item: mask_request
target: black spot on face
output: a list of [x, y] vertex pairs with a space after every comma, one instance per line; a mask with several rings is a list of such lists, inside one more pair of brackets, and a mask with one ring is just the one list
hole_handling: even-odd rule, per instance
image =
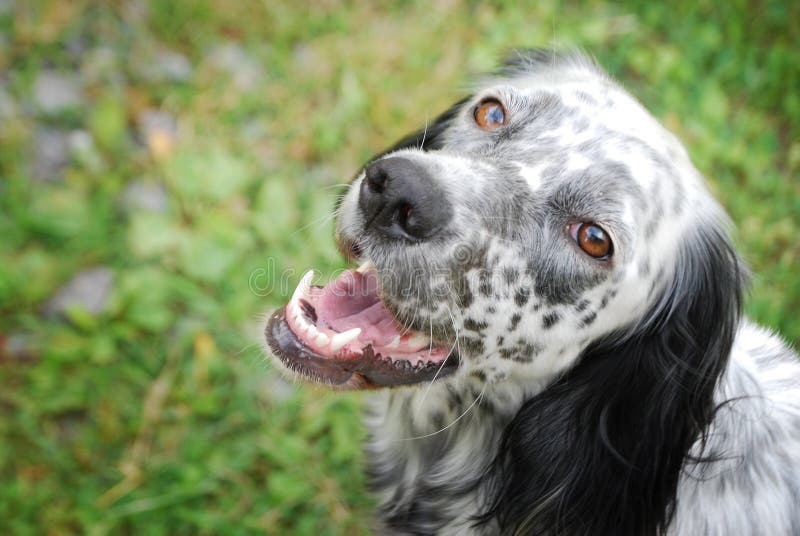
[[577, 312], [581, 312], [585, 310], [590, 304], [590, 301], [586, 299], [582, 299], [577, 305], [576, 303], [575, 310]]
[[543, 329], [549, 329], [558, 322], [561, 318], [559, 313], [553, 310], [552, 312], [545, 314], [542, 320], [542, 325]]
[[509, 331], [511, 331], [515, 330], [518, 325], [520, 321], [522, 316], [518, 313], [514, 313], [516, 314], [512, 315], [511, 320], [509, 327]]
[[482, 383], [485, 383], [487, 379], [486, 373], [485, 372], [481, 370], [477, 370], [472, 373], [471, 376], [476, 379]]
[[500, 356], [505, 359], [510, 359], [514, 357], [516, 353], [516, 348], [501, 348], [499, 351]]
[[518, 271], [514, 268], [510, 267], [505, 267], [502, 269], [503, 277], [507, 285], [513, 285], [517, 280], [519, 275]]
[[477, 338], [469, 337], [460, 337], [458, 344], [461, 350], [473, 355], [480, 355], [484, 353], [485, 349], [484, 345], [483, 340]]
[[518, 289], [515, 293], [514, 300], [517, 306], [521, 307], [526, 304], [530, 297], [530, 288], [523, 287]]
[[581, 323], [580, 321], [580, 326], [583, 327], [587, 326], [591, 324], [596, 320], [597, 316], [596, 312], [592, 311], [582, 318]]
[[496, 345], [501, 348], [505, 340], [503, 336], [498, 336], [496, 340]]
[[521, 341], [515, 349], [513, 353], [512, 360], [519, 362], [526, 363], [532, 362], [534, 358], [540, 354], [543, 349], [540, 345]]
[[488, 324], [484, 321], [477, 321], [471, 318], [466, 318], [464, 322], [464, 328], [471, 331], [480, 332], [487, 327]]
[[491, 280], [488, 270], [481, 270], [479, 274], [479, 293], [486, 297], [491, 297], [492, 293], [492, 289]]

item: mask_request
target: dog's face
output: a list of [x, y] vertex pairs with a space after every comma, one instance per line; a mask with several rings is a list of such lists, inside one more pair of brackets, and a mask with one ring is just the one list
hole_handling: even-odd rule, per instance
[[267, 339], [284, 364], [308, 378], [350, 388], [408, 384], [427, 380], [452, 381], [469, 377], [488, 384], [501, 380], [545, 380], [569, 367], [588, 345], [632, 325], [654, 306], [684, 258], [690, 230], [716, 226], [721, 214], [680, 145], [629, 95], [588, 61], [578, 57], [552, 57], [522, 56], [436, 120], [371, 162], [355, 177], [340, 203], [336, 237], [343, 252], [365, 263], [325, 287], [310, 287], [306, 277], [288, 306], [274, 315], [267, 329]]

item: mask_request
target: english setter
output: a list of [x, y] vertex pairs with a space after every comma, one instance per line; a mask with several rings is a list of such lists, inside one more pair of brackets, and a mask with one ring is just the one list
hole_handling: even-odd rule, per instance
[[633, 98], [585, 56], [521, 51], [498, 72], [481, 81], [473, 94], [368, 163], [350, 184], [338, 207], [337, 240], [344, 254], [363, 263], [324, 286], [312, 286], [313, 271], [305, 275], [288, 304], [269, 319], [265, 334], [272, 351], [286, 367], [301, 377], [346, 389], [379, 389], [369, 405], [371, 438], [368, 447], [371, 483], [380, 500], [380, 532], [392, 534], [699, 535], [800, 535], [800, 361], [779, 337], [739, 316], [746, 273], [727, 235], [728, 221], [680, 144]]

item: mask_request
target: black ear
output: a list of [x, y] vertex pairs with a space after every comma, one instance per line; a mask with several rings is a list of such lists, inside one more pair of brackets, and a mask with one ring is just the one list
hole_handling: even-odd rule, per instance
[[443, 139], [443, 135], [455, 116], [460, 112], [464, 104], [469, 101], [472, 97], [465, 97], [454, 104], [448, 109], [437, 117], [430, 123], [424, 126], [418, 130], [404, 137], [389, 148], [376, 155], [373, 160], [387, 154], [401, 149], [410, 148], [414, 148], [422, 150], [437, 150], [442, 148]]
[[577, 366], [545, 391], [526, 402], [505, 431], [498, 457], [486, 477], [494, 500], [488, 511], [477, 519], [479, 523], [495, 519], [508, 533], [573, 535], [582, 534], [651, 535], [664, 533], [673, 513], [677, 485], [683, 464], [697, 460], [688, 456], [692, 444], [703, 439], [715, 411], [714, 389], [726, 365], [739, 320], [745, 274], [724, 232], [713, 223], [700, 227], [684, 244], [674, 273], [657, 303], [643, 321], [587, 349]]

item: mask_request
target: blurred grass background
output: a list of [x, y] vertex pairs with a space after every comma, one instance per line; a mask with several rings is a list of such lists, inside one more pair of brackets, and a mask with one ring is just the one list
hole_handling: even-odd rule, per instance
[[[590, 52], [683, 140], [739, 228], [738, 245], [756, 274], [747, 312], [796, 344], [800, 337], [800, 239], [800, 2], [776, 1], [718, 3], [707, 0], [605, 3], [412, 1], [375, 2], [212, 0], [0, 1], [0, 483], [0, 532], [4, 534], [368, 534], [371, 506], [362, 474], [360, 396], [328, 393], [285, 383], [264, 357], [259, 334], [260, 316], [284, 301], [301, 273], [312, 266], [327, 274], [342, 265], [333, 245], [329, 215], [337, 190], [366, 158], [455, 101], [472, 76], [488, 70], [513, 46], [581, 46]], [[292, 268], [282, 286], [273, 282]]]

